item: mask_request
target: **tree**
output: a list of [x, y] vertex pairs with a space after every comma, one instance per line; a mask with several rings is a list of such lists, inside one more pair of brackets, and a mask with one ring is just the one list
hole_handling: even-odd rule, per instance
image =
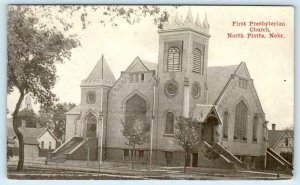
[[149, 142], [150, 140], [150, 133], [151, 125], [150, 121], [145, 118], [142, 116], [137, 115], [135, 116], [129, 116], [125, 121], [125, 122], [121, 120], [122, 125], [123, 127], [121, 131], [123, 135], [127, 140], [127, 141], [129, 141], [124, 144], [128, 145], [132, 147], [131, 159], [132, 165], [132, 169], [134, 169], [134, 165], [136, 158], [136, 145], [142, 145]]
[[76, 48], [79, 44], [78, 40], [72, 36], [65, 36], [60, 32], [54, 29], [49, 29], [44, 25], [38, 24], [39, 19], [34, 16], [30, 16], [30, 10], [25, 8], [15, 7], [13, 6], [8, 8], [8, 85], [7, 89], [8, 93], [18, 90], [19, 92], [19, 97], [12, 115], [13, 115], [13, 129], [19, 141], [19, 158], [17, 170], [20, 171], [23, 169], [24, 157], [24, 142], [22, 133], [19, 130], [17, 120], [21, 103], [23, 100], [25, 95], [29, 93], [35, 98], [35, 100], [43, 105], [50, 107], [56, 99], [55, 95], [51, 91], [55, 84], [56, 80], [56, 63], [63, 63], [65, 58], [70, 58], [71, 54], [71, 49]]
[[179, 116], [175, 125], [174, 137], [176, 138], [178, 145], [180, 145], [184, 150], [185, 154], [184, 173], [186, 173], [187, 159], [187, 155], [194, 150], [198, 150], [201, 145], [202, 140], [201, 135], [201, 131], [202, 127], [199, 122], [196, 121], [191, 118], [186, 118], [182, 116]]
[[[71, 50], [81, 44], [73, 33], [69, 31], [74, 27], [78, 19], [81, 20], [83, 30], [91, 23], [99, 23], [105, 25], [110, 22], [112, 26], [118, 26], [118, 21], [125, 21], [129, 24], [134, 24], [140, 21], [141, 18], [148, 16], [153, 17], [153, 23], [162, 29], [164, 22], [168, 21], [169, 15], [167, 11], [155, 6], [95, 6], [91, 5], [87, 6], [80, 5], [40, 6], [12, 5], [8, 7], [8, 85], [7, 90], [8, 94], [18, 90], [19, 97], [13, 112], [13, 127], [19, 141], [19, 154], [18, 171], [22, 170], [24, 161], [24, 145], [22, 133], [18, 130], [17, 123], [17, 119], [20, 105], [26, 94], [30, 92], [35, 100], [46, 107], [51, 107], [57, 99], [55, 95], [51, 91], [55, 84], [56, 80], [56, 64], [63, 62], [71, 57]], [[72, 31], [76, 31], [77, 28]]]
[[22, 124], [22, 120], [24, 120], [26, 125], [26, 127], [33, 128], [37, 127], [37, 116], [34, 112], [33, 109], [24, 109], [20, 111], [19, 110], [18, 117], [18, 126], [20, 127]]
[[51, 130], [55, 136], [59, 139], [63, 141], [66, 129], [66, 117], [65, 113], [67, 112], [76, 106], [77, 105], [73, 103], [69, 103], [63, 102], [65, 103], [58, 103], [54, 106], [47, 108], [42, 105], [40, 106], [39, 115], [39, 123], [44, 126], [47, 126], [49, 130]]

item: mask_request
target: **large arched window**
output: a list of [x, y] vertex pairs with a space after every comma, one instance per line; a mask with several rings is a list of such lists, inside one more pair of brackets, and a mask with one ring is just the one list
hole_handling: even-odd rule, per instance
[[235, 110], [235, 121], [234, 138], [236, 140], [247, 140], [247, 129], [248, 113], [248, 109], [244, 101], [242, 100], [236, 105]]
[[129, 98], [126, 102], [126, 113], [125, 117], [126, 121], [128, 121], [132, 120], [136, 118], [142, 119], [146, 119], [146, 110], [147, 106], [146, 102], [142, 97], [137, 94], [135, 94]]
[[203, 74], [203, 55], [200, 49], [196, 48], [193, 51], [193, 70], [192, 68], [193, 72], [195, 72], [201, 74]]
[[174, 113], [170, 112], [167, 112], [166, 117], [166, 125], [165, 134], [173, 134], [174, 132]]
[[229, 114], [226, 110], [223, 115], [223, 138], [227, 139], [228, 137], [228, 124]]
[[181, 71], [181, 67], [180, 52], [178, 48], [176, 47], [172, 47], [168, 49], [167, 67], [167, 71]]
[[96, 137], [97, 121], [97, 120], [94, 114], [90, 113], [85, 117], [86, 129], [86, 136], [89, 137]]
[[257, 142], [257, 132], [258, 122], [259, 120], [257, 114], [255, 117], [254, 115], [253, 124], [253, 134], [252, 138], [253, 142]]

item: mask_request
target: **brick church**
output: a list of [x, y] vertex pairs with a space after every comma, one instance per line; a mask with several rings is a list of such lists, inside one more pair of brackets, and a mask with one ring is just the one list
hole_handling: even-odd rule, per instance
[[[123, 71], [118, 79], [115, 78], [109, 66], [103, 55], [87, 78], [81, 82], [81, 102], [78, 106], [66, 113], [66, 142], [51, 154], [52, 158], [61, 158], [77, 160], [86, 160], [88, 155], [88, 160], [115, 161], [128, 161], [131, 154], [130, 146], [126, 145], [126, 138], [121, 134], [122, 126], [121, 121], [129, 114], [138, 113], [150, 119], [152, 124], [152, 142], [139, 146], [137, 152], [138, 160], [142, 163], [149, 163], [151, 154], [152, 165], [171, 165], [175, 166], [184, 164], [184, 151], [177, 143], [173, 136], [177, 117], [181, 115], [185, 117], [192, 117], [204, 126], [200, 134], [203, 139], [202, 148], [188, 155], [188, 166], [199, 166], [225, 168], [264, 168], [266, 162], [265, 157], [267, 146], [267, 122], [250, 74], [244, 61], [237, 65], [208, 67], [209, 31], [210, 27], [206, 15], [202, 22], [197, 15], [195, 22], [190, 9], [184, 21], [179, 19], [177, 15], [170, 22], [165, 24], [163, 29], [158, 30], [159, 39], [158, 58], [157, 63], [148, 62], [138, 57]], [[211, 160], [206, 154], [209, 149], [219, 152], [219, 157]]]

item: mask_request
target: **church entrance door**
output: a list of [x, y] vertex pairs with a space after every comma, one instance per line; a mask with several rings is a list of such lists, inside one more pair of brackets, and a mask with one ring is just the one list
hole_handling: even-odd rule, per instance
[[218, 120], [214, 117], [209, 117], [207, 120], [207, 122], [203, 123], [202, 136], [202, 140], [205, 141], [210, 144], [214, 143], [215, 139], [215, 127], [218, 123]]
[[97, 125], [97, 120], [94, 114], [90, 113], [86, 116], [85, 122], [86, 124], [86, 137], [96, 137]]

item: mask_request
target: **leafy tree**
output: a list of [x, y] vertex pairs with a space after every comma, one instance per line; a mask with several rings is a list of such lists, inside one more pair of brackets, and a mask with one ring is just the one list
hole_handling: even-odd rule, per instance
[[123, 127], [121, 131], [123, 135], [127, 140], [128, 141], [124, 144], [131, 146], [132, 148], [131, 159], [132, 165], [132, 169], [134, 169], [134, 165], [136, 158], [136, 145], [142, 145], [149, 142], [150, 140], [150, 133], [151, 125], [150, 121], [145, 118], [145, 117], [137, 115], [134, 116], [129, 116], [125, 121], [125, 122], [121, 120], [122, 125]]
[[18, 127], [20, 127], [22, 123], [22, 120], [24, 120], [26, 125], [26, 127], [33, 128], [37, 127], [37, 116], [34, 112], [33, 109], [24, 109], [20, 111], [19, 110], [18, 117]]
[[34, 5], [36, 6], [8, 6], [8, 83], [7, 92], [11, 94], [14, 90], [19, 92], [19, 97], [13, 112], [13, 127], [19, 141], [19, 154], [18, 171], [22, 170], [24, 161], [24, 145], [22, 133], [18, 130], [17, 123], [17, 118], [21, 103], [27, 93], [31, 93], [37, 102], [46, 107], [51, 107], [57, 99], [55, 95], [51, 91], [55, 84], [56, 80], [56, 63], [63, 63], [65, 58], [69, 59], [71, 55], [71, 50], [80, 45], [75, 35], [68, 31], [75, 27], [73, 31], [77, 31], [76, 23], [78, 19], [81, 20], [83, 30], [92, 23], [99, 23], [105, 26], [108, 22], [113, 26], [118, 26], [118, 21], [125, 21], [129, 24], [134, 24], [140, 21], [144, 17], [153, 17], [153, 23], [162, 29], [164, 21], [168, 21], [169, 15], [167, 10], [163, 10], [159, 7], [155, 6], [97, 6], [90, 5], [86, 6], [79, 5], [43, 6]]
[[76, 106], [77, 105], [73, 103], [69, 103], [63, 102], [65, 103], [58, 103], [54, 106], [47, 108], [42, 105], [40, 106], [39, 115], [39, 121], [41, 125], [46, 126], [52, 131], [57, 138], [63, 141], [66, 129], [66, 115], [64, 114]]
[[198, 150], [201, 145], [202, 140], [201, 136], [201, 132], [202, 126], [196, 121], [191, 118], [186, 118], [182, 116], [179, 116], [175, 125], [174, 137], [176, 138], [178, 145], [180, 145], [184, 150], [185, 154], [184, 173], [186, 173], [187, 159], [187, 155], [194, 150]]
[[47, 29], [45, 26], [41, 28], [38, 19], [34, 16], [30, 16], [28, 9], [23, 9], [19, 7], [12, 6], [8, 8], [8, 85], [7, 89], [8, 93], [18, 90], [19, 92], [19, 97], [12, 115], [13, 115], [13, 129], [19, 141], [19, 152], [18, 171], [23, 170], [24, 156], [24, 142], [22, 133], [19, 130], [17, 120], [21, 103], [27, 93], [31, 93], [35, 100], [43, 105], [50, 107], [56, 99], [55, 95], [51, 91], [55, 84], [56, 80], [56, 63], [63, 63], [65, 58], [70, 58], [71, 54], [71, 49], [77, 47], [79, 43], [77, 39], [72, 36], [65, 37], [61, 32], [54, 29]]

